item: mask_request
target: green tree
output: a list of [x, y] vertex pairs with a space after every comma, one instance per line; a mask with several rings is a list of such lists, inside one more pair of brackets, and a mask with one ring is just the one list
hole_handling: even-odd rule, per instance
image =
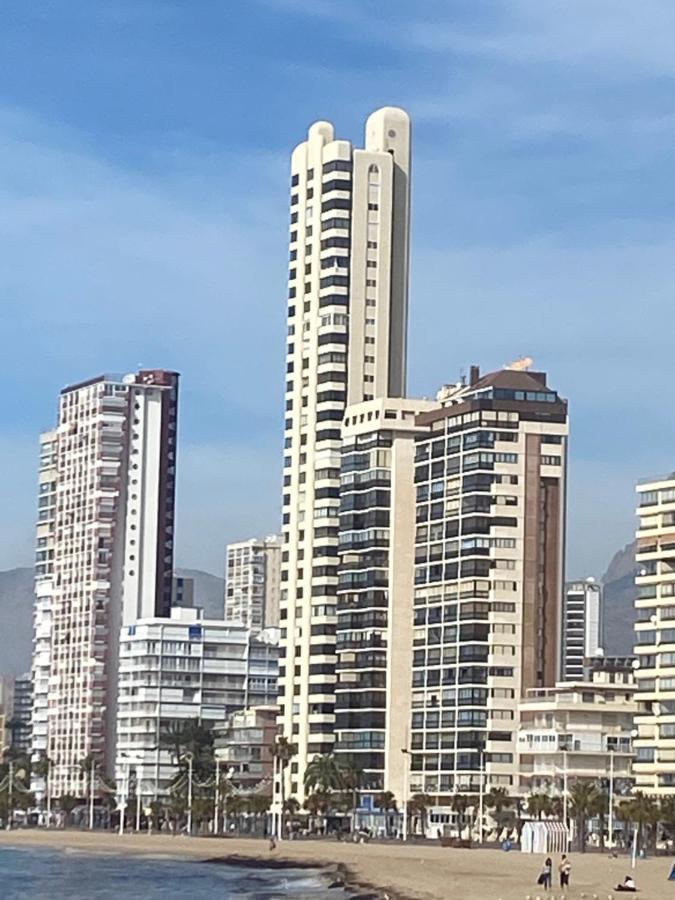
[[537, 793], [529, 795], [527, 802], [527, 813], [532, 817], [541, 820], [544, 816], [549, 817], [552, 813], [552, 803], [551, 799], [548, 795], [541, 793]]
[[286, 806], [285, 790], [286, 784], [286, 769], [297, 752], [297, 747], [284, 736], [278, 736], [272, 750], [272, 754], [277, 763], [277, 770], [279, 775], [281, 816], [280, 827], [280, 836], [283, 840], [285, 833], [285, 820], [287, 811]]
[[599, 847], [603, 852], [605, 848], [605, 829], [606, 821], [609, 809], [609, 795], [598, 785], [596, 785], [597, 788], [595, 800], [591, 803], [590, 810], [591, 815], [598, 818], [599, 834]]
[[391, 831], [391, 822], [390, 813], [395, 813], [397, 810], [397, 805], [395, 795], [390, 791], [384, 791], [375, 796], [375, 805], [385, 813], [385, 831], [388, 836]]
[[466, 820], [466, 815], [471, 803], [470, 797], [458, 793], [453, 796], [451, 806], [452, 810], [457, 814], [458, 831], [458, 835], [461, 840], [463, 833]]
[[412, 815], [419, 820], [422, 835], [426, 835], [427, 813], [428, 809], [432, 804], [432, 798], [428, 794], [419, 792], [413, 795], [409, 800], [407, 804], [406, 813], [409, 821]]
[[363, 769], [356, 762], [350, 761], [346, 763], [339, 764], [342, 788], [349, 796], [349, 808], [351, 812], [351, 831], [353, 835], [356, 830], [356, 818], [359, 799], [359, 791], [363, 785], [364, 777]]
[[316, 755], [308, 764], [305, 771], [304, 780], [305, 790], [309, 792], [315, 791], [329, 795], [332, 791], [341, 790], [345, 787], [344, 772], [333, 754]]
[[569, 790], [569, 811], [575, 822], [578, 850], [583, 853], [586, 851], [587, 825], [588, 818], [594, 814], [599, 802], [599, 792], [595, 783], [586, 781], [576, 781]]
[[323, 791], [315, 791], [307, 796], [304, 803], [304, 809], [308, 812], [310, 819], [310, 824], [313, 819], [322, 817], [324, 820], [324, 830], [327, 826], [327, 818], [331, 805], [331, 793]]
[[63, 794], [58, 800], [58, 807], [64, 814], [64, 825], [69, 825], [70, 817], [73, 811], [78, 805], [78, 799], [72, 795], [68, 794]]

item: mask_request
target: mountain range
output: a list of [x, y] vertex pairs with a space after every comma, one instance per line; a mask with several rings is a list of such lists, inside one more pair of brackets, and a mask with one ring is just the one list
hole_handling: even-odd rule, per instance
[[[33, 593], [34, 569], [25, 567], [0, 572], [0, 674], [17, 675], [30, 670], [31, 660]], [[224, 579], [201, 570], [177, 569], [176, 574], [185, 577], [193, 578], [195, 582], [194, 594], [195, 604], [203, 609], [204, 618], [219, 619], [224, 618]]]
[[[17, 568], [0, 573], [0, 674], [19, 674], [30, 669], [34, 572], [32, 568]], [[602, 580], [604, 601], [603, 630], [603, 648], [607, 656], [627, 656], [633, 654], [633, 630], [635, 590], [635, 544], [631, 543], [614, 555]], [[176, 574], [195, 579], [195, 605], [202, 607], [204, 618], [219, 619], [224, 618], [224, 579], [201, 570], [177, 569]]]

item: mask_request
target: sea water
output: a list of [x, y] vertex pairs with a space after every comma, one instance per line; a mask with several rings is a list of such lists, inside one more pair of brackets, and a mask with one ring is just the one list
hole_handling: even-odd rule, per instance
[[288, 897], [294, 900], [340, 900], [346, 895], [341, 891], [328, 889], [316, 870], [255, 868], [153, 857], [127, 856], [115, 853], [92, 853], [85, 851], [1, 847], [0, 852], [0, 900], [271, 900]]

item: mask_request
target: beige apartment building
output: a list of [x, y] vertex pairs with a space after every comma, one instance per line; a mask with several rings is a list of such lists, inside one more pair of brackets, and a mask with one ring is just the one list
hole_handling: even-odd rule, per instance
[[408, 287], [410, 121], [404, 110], [388, 107], [374, 112], [367, 120], [363, 150], [337, 137], [330, 122], [316, 122], [291, 157], [291, 210], [282, 520], [283, 545], [280, 614], [283, 659], [280, 675], [280, 723], [284, 735], [298, 747], [291, 767], [285, 793], [302, 799], [304, 769], [312, 756], [333, 751], [335, 740], [335, 648], [342, 423], [347, 405], [384, 397], [399, 397], [405, 394]]
[[522, 794], [545, 792], [551, 795], [561, 795], [566, 782], [613, 780], [614, 794], [628, 793], [632, 782], [632, 734], [637, 706], [634, 697], [635, 686], [631, 661], [598, 661], [587, 680], [558, 682], [554, 687], [531, 689], [519, 705], [520, 723], [518, 739], [519, 774]]
[[[416, 423], [419, 415], [437, 407], [436, 402], [390, 398], [367, 401], [347, 407], [343, 430], [340, 483], [339, 572], [337, 600], [337, 645], [335, 748], [339, 760], [356, 765], [363, 773], [359, 818], [363, 824], [379, 827], [387, 813], [377, 809], [377, 794], [389, 790], [401, 801], [405, 790], [407, 758], [403, 751], [409, 744], [415, 537], [415, 440], [429, 429]], [[333, 678], [333, 669], [327, 669], [326, 678]]]
[[110, 774], [114, 771], [119, 638], [121, 625], [145, 616], [168, 615], [171, 604], [178, 374], [161, 370], [145, 370], [124, 377], [102, 376], [65, 388], [60, 395], [57, 428], [42, 436], [39, 484], [33, 681], [33, 755], [47, 754], [52, 762], [50, 782], [53, 797], [68, 794], [83, 797], [87, 784], [79, 763], [87, 754], [96, 756]]
[[274, 535], [261, 539], [255, 538], [227, 545], [226, 557], [225, 620], [229, 622], [238, 622], [255, 631], [279, 626], [279, 606], [282, 544], [280, 536]]
[[409, 791], [430, 794], [438, 811], [451, 813], [452, 795], [497, 786], [518, 794], [518, 736], [521, 700], [529, 690], [553, 686], [558, 678], [561, 640], [568, 419], [566, 402], [547, 384], [546, 373], [527, 371], [525, 361], [484, 376], [473, 366], [468, 382], [442, 389], [437, 408], [419, 415], [416, 424], [428, 430], [416, 438], [415, 469], [416, 507], [415, 567]]
[[636, 789], [651, 795], [675, 795], [675, 472], [661, 478], [654, 478], [637, 485], [639, 526], [637, 532], [636, 562], [638, 567], [635, 634], [636, 672], [638, 712], [636, 717], [635, 762]]

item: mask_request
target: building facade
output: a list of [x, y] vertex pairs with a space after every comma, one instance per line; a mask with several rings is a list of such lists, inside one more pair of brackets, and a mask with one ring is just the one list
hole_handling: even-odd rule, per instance
[[638, 712], [635, 723], [638, 734], [635, 743], [635, 773], [637, 789], [651, 795], [675, 795], [675, 472], [662, 478], [655, 478], [637, 485], [639, 523], [637, 533], [636, 562], [638, 567], [635, 633], [636, 672]]
[[278, 709], [276, 705], [253, 707], [231, 714], [226, 721], [215, 726], [214, 731], [215, 738], [214, 744], [217, 763], [236, 792], [272, 795], [274, 764], [273, 752], [277, 731]]
[[405, 395], [408, 288], [410, 121], [403, 109], [385, 108], [372, 113], [366, 124], [365, 149], [356, 149], [348, 141], [336, 139], [332, 124], [319, 121], [310, 127], [308, 138], [292, 152], [290, 250], [282, 518], [283, 549], [280, 609], [284, 660], [280, 676], [280, 722], [284, 735], [298, 747], [285, 793], [302, 798], [304, 769], [312, 756], [333, 751], [335, 739], [334, 679], [325, 679], [325, 669], [336, 664], [335, 642], [338, 552], [341, 428], [346, 405], [380, 397], [400, 397]]
[[416, 525], [413, 646], [410, 791], [430, 794], [438, 807], [449, 807], [454, 793], [477, 793], [481, 783], [517, 792], [517, 738], [520, 700], [528, 690], [556, 684], [559, 668], [566, 496], [567, 404], [547, 385], [545, 373], [523, 371], [520, 364], [482, 377], [474, 366], [468, 383], [444, 388], [439, 394], [439, 409], [419, 415], [417, 424], [429, 430], [417, 438], [415, 463]]
[[273, 630], [256, 635], [243, 626], [218, 620], [201, 620], [197, 609], [173, 608], [170, 618], [147, 618], [123, 627], [120, 646], [120, 676], [117, 715], [117, 744], [116, 777], [120, 787], [130, 766], [134, 768], [140, 795], [148, 801], [166, 794], [171, 780], [176, 774], [176, 761], [162, 737], [173, 727], [196, 719], [207, 724], [223, 722], [234, 713], [252, 706], [264, 706], [276, 701], [278, 669], [278, 630]]
[[119, 632], [122, 624], [142, 615], [168, 615], [171, 600], [178, 374], [161, 370], [145, 370], [125, 377], [102, 376], [64, 389], [60, 397], [57, 429], [42, 437], [39, 484], [34, 655], [33, 754], [46, 753], [52, 761], [51, 794], [83, 796], [86, 786], [79, 762], [91, 753], [112, 773], [114, 761]]
[[632, 771], [633, 752], [632, 743], [633, 718], [638, 708], [634, 698], [635, 687], [632, 664], [627, 667], [595, 667], [588, 681], [559, 682], [555, 687], [532, 689], [519, 705], [520, 719], [518, 750], [521, 793], [541, 792], [557, 795], [562, 794], [566, 778], [569, 784], [579, 780], [601, 782], [612, 777], [614, 794], [628, 793], [633, 782]]
[[563, 680], [572, 681], [579, 681], [584, 679], [590, 661], [602, 652], [601, 638], [602, 632], [602, 588], [592, 577], [582, 581], [570, 582], [566, 584], [563, 623], [563, 642], [561, 658], [562, 670], [561, 675]]
[[190, 608], [194, 607], [194, 592], [195, 585], [194, 578], [176, 575], [174, 573], [172, 585], [171, 608], [177, 607]]
[[253, 539], [228, 545], [226, 555], [225, 621], [237, 622], [257, 631], [270, 627], [278, 627], [281, 566], [281, 538], [275, 535], [260, 540]]
[[341, 457], [339, 551], [336, 642], [337, 672], [329, 665], [324, 674], [329, 684], [335, 676], [335, 749], [340, 761], [356, 765], [363, 773], [360, 807], [362, 819], [377, 811], [376, 798], [381, 791], [390, 791], [402, 801], [407, 760], [402, 751], [409, 745], [414, 570], [415, 511], [415, 438], [429, 430], [416, 424], [419, 413], [435, 408], [436, 403], [421, 400], [379, 399], [348, 406], [345, 416]]

